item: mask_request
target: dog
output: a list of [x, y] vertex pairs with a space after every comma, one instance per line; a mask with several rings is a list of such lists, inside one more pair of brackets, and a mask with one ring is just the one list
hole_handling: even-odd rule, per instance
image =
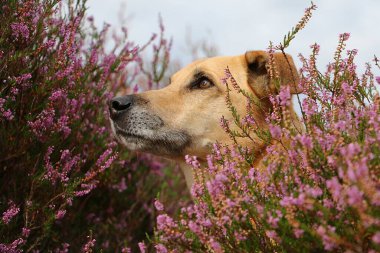
[[[226, 91], [226, 85], [221, 81], [225, 76], [226, 66], [241, 88], [249, 92], [261, 102], [262, 106], [252, 108], [255, 121], [258, 126], [267, 129], [268, 125], [265, 120], [265, 110], [269, 110], [271, 106], [269, 95], [278, 92], [275, 84], [268, 71], [269, 61], [273, 59], [281, 85], [289, 85], [291, 94], [301, 93], [297, 85], [299, 78], [297, 70], [291, 56], [283, 53], [274, 53], [272, 57], [265, 51], [247, 51], [246, 53], [238, 56], [208, 58], [195, 61], [177, 72], [171, 77], [169, 85], [159, 90], [151, 90], [137, 94], [116, 97], [110, 100], [109, 106], [111, 127], [118, 141], [131, 150], [147, 152], [173, 160], [178, 162], [184, 174], [189, 190], [194, 182], [193, 169], [185, 163], [184, 158], [186, 154], [196, 156], [202, 164], [205, 160], [215, 142], [231, 144], [232, 140], [220, 125], [221, 116], [233, 123], [232, 115], [225, 101]], [[264, 159], [266, 143], [256, 136], [252, 136], [253, 141], [247, 138], [238, 138], [239, 145], [248, 147], [254, 152], [256, 159], [254, 163], [256, 167]], [[230, 93], [230, 99], [240, 115], [245, 115], [246, 105], [246, 99], [236, 91], [232, 89]], [[290, 105], [291, 114], [294, 120], [298, 118]]]

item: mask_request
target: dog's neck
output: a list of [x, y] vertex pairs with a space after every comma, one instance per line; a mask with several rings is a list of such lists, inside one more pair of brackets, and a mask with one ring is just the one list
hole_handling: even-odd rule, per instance
[[184, 161], [180, 161], [179, 164], [180, 167], [182, 171], [184, 176], [185, 176], [186, 184], [189, 190], [191, 190], [192, 186], [194, 182], [194, 169]]

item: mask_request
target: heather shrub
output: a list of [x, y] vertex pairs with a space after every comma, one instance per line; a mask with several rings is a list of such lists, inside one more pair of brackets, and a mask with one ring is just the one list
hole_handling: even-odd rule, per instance
[[[290, 108], [291, 98], [289, 87], [282, 86], [276, 72], [276, 66], [272, 60], [269, 67], [269, 74], [276, 82], [279, 91], [270, 97], [271, 107], [267, 114], [268, 129], [257, 127], [252, 111], [260, 107], [260, 102], [249, 93], [241, 88], [227, 68], [224, 83], [227, 87], [226, 101], [234, 118], [234, 122], [228, 122], [225, 118], [221, 118], [221, 125], [236, 143], [232, 146], [216, 143], [212, 152], [208, 157], [206, 166], [202, 166], [195, 157], [187, 156], [187, 162], [193, 166], [197, 181], [192, 188], [193, 204], [183, 207], [179, 216], [174, 219], [165, 212], [161, 203], [157, 202], [156, 207], [158, 211], [155, 248], [159, 252], [357, 252], [380, 252], [380, 187], [379, 183], [380, 165], [380, 100], [379, 91], [380, 77], [375, 78], [368, 63], [363, 74], [359, 74], [354, 60], [358, 50], [345, 50], [349, 34], [341, 34], [332, 62], [323, 70], [317, 68], [319, 45], [312, 45], [310, 57], [299, 56], [302, 66], [300, 70], [300, 82], [291, 84], [303, 88], [304, 96], [296, 98], [301, 110], [300, 124], [292, 120]], [[258, 136], [267, 144], [265, 165], [264, 169], [255, 167], [252, 162], [255, 158], [246, 147], [239, 146], [235, 139], [243, 137], [248, 138], [253, 135]], [[283, 52], [309, 19], [316, 6], [311, 5], [300, 22], [285, 37], [283, 42], [277, 46], [271, 44], [268, 50], [271, 59], [276, 50]], [[247, 101], [247, 115], [238, 115], [228, 96], [232, 91], [240, 93]], [[230, 131], [231, 124], [236, 124], [241, 131]]]
[[[99, 31], [95, 26], [92, 18], [85, 15], [85, 1], [34, 0], [22, 1], [9, 0], [0, 2], [0, 194], [0, 252], [51, 252], [108, 251], [112, 252], [126, 250], [128, 245], [136, 245], [153, 232], [154, 216], [153, 201], [159, 191], [161, 200], [171, 203], [173, 213], [177, 205], [178, 195], [184, 196], [183, 185], [177, 168], [170, 168], [162, 161], [149, 155], [129, 153], [116, 145], [108, 129], [108, 117], [107, 100], [118, 92], [135, 92], [140, 89], [149, 89], [158, 84], [167, 76], [171, 42], [165, 39], [163, 26], [161, 21], [158, 35], [154, 35], [145, 45], [139, 47], [127, 38], [127, 27], [120, 33], [111, 34], [108, 24]], [[153, 51], [152, 59], [141, 56], [146, 50]], [[170, 191], [172, 187], [178, 191]]]

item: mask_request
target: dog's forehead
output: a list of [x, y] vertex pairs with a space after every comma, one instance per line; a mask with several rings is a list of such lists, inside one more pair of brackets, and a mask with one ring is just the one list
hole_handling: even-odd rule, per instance
[[244, 64], [244, 58], [241, 54], [237, 56], [227, 56], [207, 58], [198, 60], [191, 63], [174, 74], [171, 78], [172, 81], [178, 80], [184, 78], [188, 79], [188, 77], [200, 72], [209, 73], [222, 77], [223, 77], [226, 68], [228, 67], [232, 73], [238, 71], [245, 71], [246, 67]]

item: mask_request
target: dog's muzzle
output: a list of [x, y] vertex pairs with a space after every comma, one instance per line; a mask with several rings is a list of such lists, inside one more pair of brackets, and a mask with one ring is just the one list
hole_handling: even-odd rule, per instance
[[174, 156], [182, 155], [182, 152], [186, 146], [190, 144], [190, 138], [184, 131], [177, 129], [172, 129], [166, 125], [160, 117], [151, 111], [149, 107], [149, 102], [138, 95], [128, 95], [126, 96], [116, 97], [110, 100], [109, 107], [111, 122], [111, 127], [117, 139], [128, 148], [132, 150], [144, 151], [159, 155]]

